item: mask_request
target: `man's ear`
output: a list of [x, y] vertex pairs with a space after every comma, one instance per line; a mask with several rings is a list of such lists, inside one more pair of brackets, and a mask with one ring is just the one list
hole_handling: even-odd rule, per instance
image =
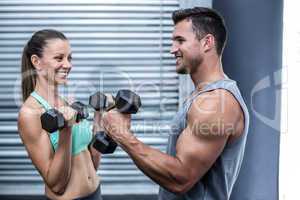
[[33, 65], [36, 69], [36, 70], [40, 70], [41, 69], [40, 66], [40, 60], [38, 56], [34, 54], [34, 55], [31, 56], [31, 61]]
[[212, 34], [208, 34], [202, 39], [203, 41], [204, 52], [207, 52], [215, 48], [216, 48], [215, 45], [215, 38]]

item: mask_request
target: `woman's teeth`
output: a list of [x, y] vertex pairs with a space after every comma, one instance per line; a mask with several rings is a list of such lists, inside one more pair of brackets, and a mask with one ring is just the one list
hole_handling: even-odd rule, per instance
[[58, 75], [63, 76], [67, 76], [69, 74], [66, 72], [57, 72]]

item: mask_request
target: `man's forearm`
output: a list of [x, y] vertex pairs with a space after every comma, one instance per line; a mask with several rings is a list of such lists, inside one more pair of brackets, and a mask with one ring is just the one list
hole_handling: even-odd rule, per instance
[[188, 181], [187, 178], [187, 171], [184, 170], [181, 163], [179, 159], [166, 154], [156, 149], [150, 147], [146, 145], [141, 142], [135, 137], [130, 133], [127, 137], [119, 138], [118, 141], [123, 149], [128, 153], [135, 163], [139, 169], [143, 171], [144, 173], [161, 186], [165, 188], [170, 191], [177, 193], [181, 193]]

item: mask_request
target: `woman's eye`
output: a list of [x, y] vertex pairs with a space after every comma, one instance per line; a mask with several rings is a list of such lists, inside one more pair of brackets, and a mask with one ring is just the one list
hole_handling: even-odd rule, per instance
[[62, 59], [62, 57], [56, 57], [54, 58], [58, 61], [61, 61]]

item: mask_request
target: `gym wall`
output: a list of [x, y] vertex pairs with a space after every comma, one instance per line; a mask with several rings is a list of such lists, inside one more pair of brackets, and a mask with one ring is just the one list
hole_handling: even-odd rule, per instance
[[262, 1], [258, 0], [213, 0], [213, 8], [219, 11], [224, 17], [228, 28], [229, 34], [227, 45], [223, 57], [223, 63], [224, 71], [232, 78], [236, 80], [239, 86], [248, 106], [250, 114], [250, 126], [244, 160], [239, 177], [235, 185], [231, 200], [247, 199], [272, 200], [278, 199], [278, 186], [280, 135], [281, 131], [280, 123], [281, 109], [281, 95], [282, 43], [283, 21], [283, 1], [279, 0], [266, 0]]
[[[146, 143], [164, 151], [167, 138], [167, 131], [164, 126], [176, 112], [179, 103], [178, 88], [179, 80], [174, 68], [175, 64], [173, 57], [169, 52], [173, 27], [171, 19], [171, 12], [179, 7], [179, 2], [175, 0], [148, 0], [144, 1], [122, 0], [105, 1], [85, 0], [70, 1], [48, 0], [43, 1], [19, 0], [0, 0], [0, 7], [0, 195], [10, 194], [25, 195], [43, 194], [44, 190], [41, 178], [29, 159], [17, 132], [17, 113], [21, 104], [20, 95], [20, 68], [21, 55], [23, 47], [33, 33], [41, 29], [53, 28], [63, 32], [70, 40], [73, 52], [73, 66], [68, 87], [61, 88], [61, 93], [67, 97], [73, 96], [77, 100], [87, 103], [89, 95], [98, 90], [115, 94], [120, 89], [131, 89], [137, 92], [141, 97], [143, 106], [141, 112], [133, 117], [133, 123], [132, 128], [137, 136]], [[123, 150], [119, 149], [113, 155], [104, 155], [98, 173], [101, 177], [103, 194], [156, 194], [159, 187], [138, 170]]]

